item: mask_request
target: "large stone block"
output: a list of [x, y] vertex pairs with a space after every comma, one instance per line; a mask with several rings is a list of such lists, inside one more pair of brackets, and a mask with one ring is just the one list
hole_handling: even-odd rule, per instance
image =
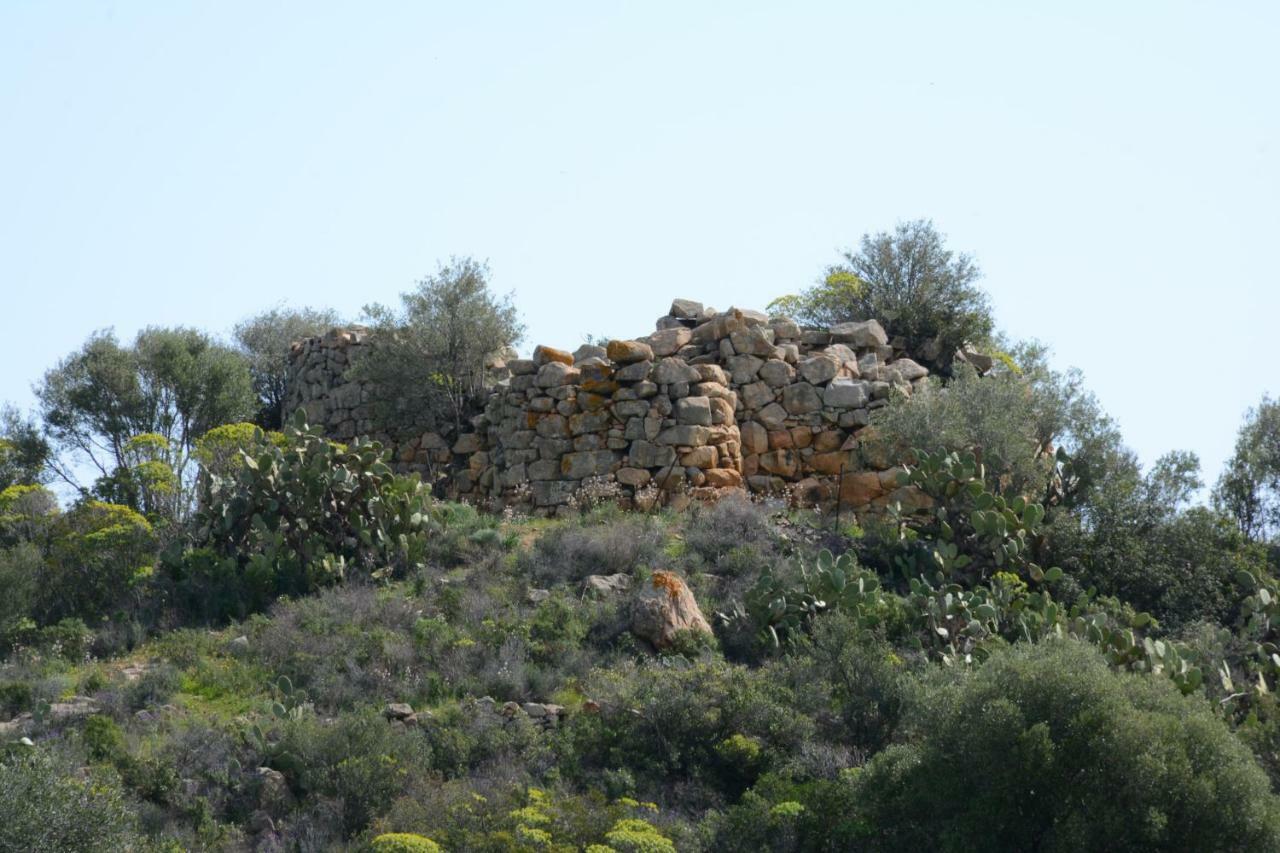
[[591, 344], [583, 344], [573, 352], [574, 364], [579, 366], [584, 362], [590, 359], [602, 360], [608, 357], [606, 348]]
[[763, 408], [756, 416], [758, 421], [767, 429], [775, 430], [781, 428], [785, 422], [788, 416], [787, 410], [775, 402]]
[[686, 425], [682, 424], [665, 429], [658, 436], [657, 443], [663, 445], [696, 446], [706, 444], [711, 434], [710, 428], [706, 426]]
[[802, 378], [812, 384], [821, 384], [829, 381], [835, 377], [839, 371], [841, 366], [835, 357], [825, 354], [815, 354], [801, 359], [797, 365], [797, 371]]
[[619, 382], [639, 382], [649, 378], [652, 368], [652, 363], [647, 361], [643, 361], [627, 365], [615, 371], [613, 375], [613, 379]]
[[757, 454], [767, 451], [769, 446], [768, 431], [764, 426], [752, 420], [742, 425], [740, 429], [742, 446], [746, 453]]
[[571, 481], [539, 481], [532, 484], [531, 490], [535, 506], [543, 507], [563, 505], [568, 502], [578, 484]]
[[759, 371], [759, 378], [775, 389], [793, 383], [795, 376], [795, 369], [781, 359], [770, 359], [763, 364]]
[[690, 330], [682, 326], [659, 331], [648, 336], [647, 341], [655, 357], [665, 357], [673, 355], [690, 342], [692, 334]]
[[863, 381], [839, 378], [831, 381], [823, 391], [823, 403], [827, 408], [836, 409], [857, 409], [865, 406], [869, 398], [869, 384]]
[[581, 377], [581, 371], [568, 364], [557, 361], [552, 361], [542, 365], [538, 370], [536, 381], [537, 387], [548, 388], [573, 384], [579, 381]]
[[831, 327], [831, 340], [835, 343], [847, 343], [857, 348], [886, 346], [888, 342], [888, 336], [878, 321], [873, 320], [843, 323]]
[[675, 406], [675, 414], [681, 424], [708, 426], [712, 425], [712, 415], [709, 397], [703, 396], [692, 396], [677, 400]]
[[795, 415], [799, 415], [817, 411], [822, 408], [822, 399], [814, 386], [806, 382], [797, 382], [784, 388], [782, 394], [782, 404], [788, 413]]
[[649, 344], [634, 340], [610, 340], [607, 346], [607, 357], [618, 364], [630, 364], [645, 361], [652, 361], [654, 354]]
[[610, 473], [615, 465], [620, 461], [620, 455], [614, 451], [606, 450], [594, 450], [566, 454], [561, 460], [560, 471], [561, 475], [569, 479], [578, 480], [588, 477], [601, 476]]
[[668, 315], [680, 319], [684, 319], [697, 320], [704, 314], [704, 307], [702, 303], [692, 300], [676, 298], [672, 303]]
[[631, 443], [628, 453], [631, 465], [637, 467], [649, 468], [662, 467], [672, 464], [677, 457], [674, 448], [670, 446], [660, 446], [646, 440], [636, 440]]
[[734, 384], [743, 385], [756, 381], [760, 370], [764, 364], [764, 360], [753, 355], [736, 355], [728, 359], [728, 367]]
[[696, 369], [684, 361], [674, 357], [669, 357], [659, 360], [652, 373], [652, 380], [657, 383], [666, 385], [678, 383], [690, 383], [697, 382], [700, 378]]
[[757, 325], [730, 333], [730, 340], [735, 351], [740, 354], [748, 354], [765, 357], [772, 357], [774, 353], [773, 330], [767, 326]]
[[541, 367], [551, 363], [562, 363], [571, 367], [574, 362], [574, 356], [570, 353], [562, 350], [540, 345], [535, 348], [533, 355], [533, 361], [536, 366]]
[[755, 410], [764, 408], [775, 400], [775, 391], [766, 382], [758, 381], [746, 385], [741, 388], [743, 402], [747, 409]]

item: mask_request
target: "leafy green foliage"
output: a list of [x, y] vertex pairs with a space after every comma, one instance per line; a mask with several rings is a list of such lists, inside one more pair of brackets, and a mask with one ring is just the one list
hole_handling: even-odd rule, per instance
[[852, 781], [864, 809], [865, 833], [871, 849], [1008, 850], [1210, 850], [1271, 849], [1280, 843], [1280, 815], [1264, 774], [1204, 703], [1182, 697], [1158, 680], [1109, 673], [1096, 653], [1074, 642], [1022, 645], [997, 655], [962, 679], [943, 680], [913, 699], [907, 712], [908, 737], [876, 757]]
[[0, 492], [14, 485], [31, 485], [44, 481], [48, 477], [47, 466], [51, 451], [49, 444], [36, 425], [25, 419], [13, 407], [6, 405], [0, 408]]
[[1087, 508], [1100, 485], [1118, 477], [1136, 476], [1137, 467], [1131, 453], [1122, 447], [1118, 430], [1085, 389], [1078, 371], [1059, 373], [1048, 369], [1044, 348], [1032, 345], [1015, 349], [1017, 370], [1002, 368], [981, 377], [971, 367], [959, 365], [946, 385], [933, 380], [922, 390], [874, 414], [875, 438], [866, 440], [875, 457], [892, 463], [909, 457], [913, 448], [935, 448], [950, 452], [973, 453], [985, 466], [996, 492], [1019, 495], [1068, 508]]
[[352, 367], [352, 375], [372, 380], [381, 422], [409, 430], [458, 428], [471, 415], [485, 381], [485, 362], [519, 341], [524, 331], [509, 297], [498, 299], [490, 292], [487, 266], [470, 258], [453, 258], [420, 283], [416, 291], [402, 295], [400, 311], [377, 304], [365, 308], [374, 325], [374, 349]]
[[110, 332], [96, 333], [79, 349], [46, 374], [36, 391], [46, 431], [61, 454], [52, 466], [57, 474], [70, 483], [79, 484], [73, 467], [77, 460], [89, 463], [101, 477], [121, 479], [132, 465], [128, 443], [134, 436], [155, 435], [164, 441], [166, 463], [171, 470], [181, 498], [175, 502], [181, 519], [189, 509], [193, 495], [190, 456], [196, 438], [216, 425], [241, 420], [252, 412], [253, 396], [245, 357], [192, 328], [150, 328], [141, 331], [130, 346], [122, 346]]
[[41, 850], [72, 850], [90, 853], [135, 849], [139, 842], [135, 817], [118, 785], [108, 776], [97, 774], [81, 779], [41, 751], [27, 755], [19, 753], [0, 759], [0, 851], [7, 853]]
[[858, 251], [845, 251], [843, 261], [829, 268], [823, 280], [809, 290], [770, 305], [770, 309], [788, 311], [804, 322], [822, 326], [853, 320], [879, 319], [890, 334], [905, 338], [912, 352], [935, 367], [949, 366], [954, 351], [967, 344], [985, 344], [992, 335], [994, 326], [986, 294], [976, 284], [981, 272], [972, 257], [946, 248], [945, 239], [928, 219], [898, 223], [893, 231], [863, 235]]
[[49, 622], [65, 617], [93, 618], [105, 615], [123, 602], [150, 573], [156, 557], [156, 540], [152, 526], [143, 516], [129, 507], [95, 501], [82, 501], [57, 518], [46, 554], [40, 585], [39, 621]]
[[[346, 447], [334, 444], [308, 428], [300, 412], [285, 432], [284, 446], [259, 441], [258, 456], [244, 454], [243, 465], [222, 476], [209, 477], [199, 517], [195, 551], [168, 555], [164, 565], [183, 596], [194, 604], [205, 595], [245, 612], [259, 610], [279, 595], [304, 593], [342, 580], [349, 574], [383, 578], [408, 571], [421, 562], [430, 498], [418, 479], [394, 476], [379, 443], [358, 439]], [[231, 614], [225, 611], [205, 614], [219, 618]]]
[[438, 853], [442, 850], [435, 842], [425, 836], [409, 833], [387, 833], [374, 838], [370, 846], [371, 853]]
[[1258, 406], [1249, 410], [1239, 431], [1233, 455], [1228, 461], [1213, 494], [1216, 504], [1235, 519], [1243, 533], [1251, 539], [1269, 541], [1280, 531], [1280, 402], [1264, 395]]
[[1234, 623], [1241, 596], [1234, 582], [1240, 571], [1264, 571], [1265, 553], [1261, 547], [1250, 543], [1228, 515], [1203, 507], [1187, 506], [1191, 494], [1199, 487], [1198, 463], [1190, 454], [1170, 454], [1158, 461], [1146, 475], [1114, 478], [1096, 491], [1087, 515], [1058, 514], [1047, 529], [1046, 552], [1082, 586], [1094, 588], [1152, 613], [1168, 631], [1180, 631], [1201, 620], [1227, 625]]

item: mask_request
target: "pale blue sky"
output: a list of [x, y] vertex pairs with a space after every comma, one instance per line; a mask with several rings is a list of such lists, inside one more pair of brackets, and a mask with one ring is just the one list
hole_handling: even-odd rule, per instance
[[1266, 391], [1280, 392], [1275, 360], [1280, 289], [1274, 258], [1280, 227], [1280, 3], [500, 3], [0, 2], [0, 284], [6, 316], [0, 398], [30, 405], [30, 383], [95, 329], [113, 325], [126, 338], [145, 324], [189, 324], [224, 333], [239, 318], [276, 303], [327, 305], [353, 316], [369, 301], [389, 302], [450, 253], [488, 258], [497, 288], [514, 291], [530, 331], [527, 342], [574, 346], [587, 334], [643, 335], [674, 296], [755, 307], [809, 284], [841, 248], [902, 218], [932, 217], [954, 246], [977, 255], [1003, 328], [1053, 345], [1057, 366], [1076, 365], [1146, 462], [1174, 447], [1199, 452], [1211, 479], [1229, 453], [1242, 412]]

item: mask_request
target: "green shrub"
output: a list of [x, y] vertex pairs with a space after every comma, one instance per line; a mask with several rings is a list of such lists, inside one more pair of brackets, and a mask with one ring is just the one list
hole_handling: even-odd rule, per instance
[[391, 726], [380, 714], [368, 712], [341, 716], [331, 725], [322, 724], [312, 716], [305, 714], [283, 721], [279, 741], [272, 744], [264, 760], [285, 774], [295, 792], [304, 796], [333, 798], [344, 836], [349, 838], [361, 833], [372, 819], [386, 810], [409, 779], [430, 769], [430, 749], [426, 739], [417, 732]]
[[34, 699], [34, 692], [30, 684], [20, 681], [14, 681], [0, 684], [0, 715], [10, 718], [26, 711], [32, 707]]
[[776, 556], [774, 529], [767, 512], [761, 507], [741, 495], [720, 500], [709, 506], [700, 507], [691, 514], [684, 530], [684, 541], [689, 551], [701, 557], [704, 561], [732, 574], [743, 573], [744, 569], [765, 565]]
[[378, 836], [371, 843], [371, 853], [438, 853], [441, 849], [435, 842], [425, 836], [407, 833], [391, 833]]
[[94, 715], [86, 720], [82, 735], [87, 750], [91, 759], [112, 764], [118, 763], [128, 755], [123, 732], [111, 718], [101, 715]]
[[966, 675], [938, 679], [909, 702], [902, 742], [877, 755], [855, 780], [868, 833], [876, 849], [999, 850], [1263, 850], [1280, 846], [1280, 803], [1271, 792], [1266, 777], [1245, 748], [1201, 700], [1181, 697], [1165, 680], [1112, 673], [1094, 650], [1073, 641], [1014, 646]]
[[73, 851], [91, 853], [137, 849], [139, 844], [134, 818], [121, 790], [109, 777], [95, 774], [86, 779], [75, 775], [72, 768], [59, 765], [42, 752], [0, 760], [0, 853], [29, 853], [33, 851]]
[[142, 515], [128, 507], [96, 501], [82, 501], [59, 519], [41, 580], [41, 621], [73, 617], [88, 619], [104, 615], [122, 603], [137, 584], [149, 575], [156, 557], [157, 541], [151, 525]]
[[[811, 719], [795, 713], [796, 700], [792, 691], [764, 671], [717, 663], [698, 663], [677, 668], [654, 665], [619, 667], [593, 674], [583, 690], [600, 704], [599, 714], [573, 716], [566, 728], [566, 745], [582, 767], [571, 772], [599, 773], [624, 767], [634, 774], [641, 792], [680, 781], [692, 781], [728, 795], [735, 795], [773, 762], [791, 754], [814, 733]], [[740, 762], [744, 749], [754, 756], [749, 767]], [[566, 757], [561, 766], [569, 773], [574, 759]]]
[[531, 549], [520, 554], [518, 568], [539, 583], [578, 583], [590, 575], [633, 574], [638, 568], [652, 566], [660, 556], [664, 538], [663, 532], [650, 516], [627, 515], [619, 517], [608, 516], [569, 520], [551, 527], [538, 538]]

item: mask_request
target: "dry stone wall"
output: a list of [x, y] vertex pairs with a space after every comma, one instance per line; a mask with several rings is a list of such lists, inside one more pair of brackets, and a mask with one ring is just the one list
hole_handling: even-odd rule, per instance
[[[737, 308], [721, 312], [679, 298], [648, 336], [565, 351], [539, 345], [529, 357], [494, 364], [492, 389], [470, 432], [450, 437], [427, 431], [394, 446], [401, 467], [439, 477], [450, 495], [496, 507], [511, 506], [546, 514], [566, 511], [585, 500], [609, 499], [641, 508], [720, 497], [728, 490], [787, 494], [798, 501], [864, 509], [911, 497], [896, 490], [895, 473], [860, 452], [872, 411], [918, 389], [929, 372], [893, 346], [878, 321], [846, 323], [826, 329], [802, 328], [790, 319]], [[370, 345], [365, 331], [350, 328], [298, 343], [293, 349], [290, 408], [301, 407], [335, 439], [388, 434], [372, 419], [369, 388], [344, 376], [347, 367]]]

